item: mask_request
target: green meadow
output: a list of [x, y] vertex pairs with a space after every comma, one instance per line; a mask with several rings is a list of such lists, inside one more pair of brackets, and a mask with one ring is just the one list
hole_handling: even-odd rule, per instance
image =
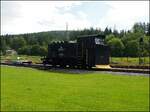
[[[129, 58], [125, 57], [111, 57], [110, 60], [110, 64], [114, 64], [118, 65], [116, 64], [123, 65], [139, 65], [139, 57], [127, 57]], [[143, 63], [142, 65], [149, 66], [150, 60], [149, 61], [150, 58], [148, 57], [142, 57]]]
[[39, 70], [30, 68], [19, 67], [7, 66], [1, 66], [1, 111], [149, 111], [149, 77], [145, 76], [140, 76], [118, 75], [114, 75], [109, 73], [99, 72], [92, 72], [76, 74], [69, 73]]

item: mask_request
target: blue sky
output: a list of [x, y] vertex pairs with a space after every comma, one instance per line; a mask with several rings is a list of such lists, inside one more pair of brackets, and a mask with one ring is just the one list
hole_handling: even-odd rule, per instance
[[87, 2], [85, 3], [80, 4], [82, 5], [78, 5], [73, 7], [68, 11], [63, 10], [63, 8], [60, 9], [61, 14], [62, 13], [66, 13], [67, 12], [71, 13], [75, 15], [77, 15], [77, 12], [81, 11], [88, 15], [87, 18], [90, 22], [91, 20], [93, 24], [96, 24], [98, 19], [99, 19], [107, 13], [107, 12], [110, 8], [109, 6], [101, 2]]
[[147, 1], [92, 1], [58, 1], [1, 1], [1, 34], [17, 34], [21, 33], [38, 32], [42, 31], [59, 30], [65, 30], [66, 26], [65, 27], [66, 22], [67, 22], [69, 26], [69, 30], [74, 30], [88, 28], [92, 27], [97, 28], [101, 28], [103, 31], [107, 26], [113, 29], [114, 28], [115, 28], [119, 30], [125, 29], [123, 30], [129, 30], [135, 22], [148, 22], [149, 20], [149, 2]]

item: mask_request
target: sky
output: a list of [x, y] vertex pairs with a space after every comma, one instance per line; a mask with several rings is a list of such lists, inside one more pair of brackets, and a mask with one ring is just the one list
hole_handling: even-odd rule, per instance
[[135, 22], [149, 22], [149, 1], [1, 1], [1, 35], [6, 34], [16, 34], [27, 33], [38, 32], [47, 31], [62, 30], [66, 30], [66, 24], [68, 24], [68, 30], [75, 30], [93, 27], [94, 28], [99, 28], [103, 30], [107, 27], [114, 29], [121, 30], [130, 30]]

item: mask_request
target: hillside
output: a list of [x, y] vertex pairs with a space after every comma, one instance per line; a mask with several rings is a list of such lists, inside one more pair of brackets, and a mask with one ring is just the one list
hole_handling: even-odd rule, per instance
[[[0, 40], [1, 38], [1, 46], [0, 51], [1, 49], [1, 54], [5, 55], [6, 54], [6, 50], [13, 49], [19, 54], [28, 55], [41, 55], [43, 56], [47, 54], [47, 45], [54, 41], [57, 41], [74, 40], [80, 35], [102, 34], [104, 34], [106, 37], [105, 42], [110, 46], [111, 50], [111, 56], [119, 57], [126, 56], [131, 57], [135, 57], [139, 56], [139, 53], [143, 52], [143, 56], [147, 56], [149, 55], [149, 51], [150, 31], [149, 23], [142, 23], [138, 22], [140, 23], [135, 23], [132, 29], [127, 31], [124, 30], [118, 31], [115, 29], [107, 28], [107, 26], [103, 32], [101, 29], [95, 29], [91, 27], [90, 29], [79, 30], [73, 31], [67, 31], [69, 32], [63, 31], [52, 31], [33, 33], [24, 34], [12, 35], [1, 35]], [[139, 42], [142, 38], [142, 45], [141, 47]], [[142, 46], [143, 51], [139, 50], [141, 49]]]

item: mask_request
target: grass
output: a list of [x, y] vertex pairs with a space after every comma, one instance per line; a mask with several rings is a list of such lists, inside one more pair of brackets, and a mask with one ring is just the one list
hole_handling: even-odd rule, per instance
[[[110, 63], [113, 64], [126, 65], [139, 65], [139, 57], [127, 57], [129, 58], [125, 57], [111, 57], [110, 59]], [[149, 65], [149, 57], [143, 57], [142, 59], [144, 63], [142, 64], [145, 65]]]
[[96, 72], [97, 73], [78, 74], [60, 73], [56, 72], [44, 71], [30, 68], [16, 67], [1, 66], [1, 110], [4, 111], [77, 111], [75, 110], [84, 111], [149, 111], [149, 77], [139, 76], [128, 76], [107, 74]]

